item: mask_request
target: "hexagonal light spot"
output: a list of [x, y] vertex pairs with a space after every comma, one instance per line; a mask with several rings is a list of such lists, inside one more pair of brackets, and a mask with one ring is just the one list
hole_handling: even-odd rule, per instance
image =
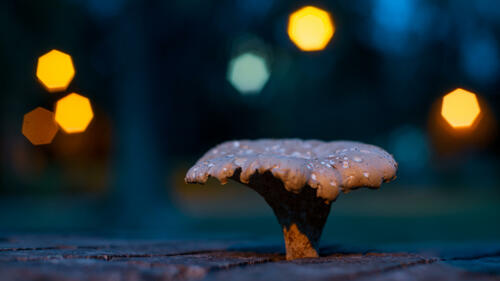
[[87, 127], [93, 118], [93, 111], [89, 99], [80, 95], [75, 93], [72, 93], [62, 98], [56, 103], [55, 118], [56, 121], [66, 133], [79, 133], [85, 131]]
[[41, 56], [38, 60], [36, 75], [39, 80], [49, 92], [54, 92], [66, 90], [69, 84], [72, 80], [75, 74], [75, 72], [71, 56], [67, 54], [60, 51], [54, 49], [47, 53]]
[[466, 90], [458, 88], [444, 96], [441, 109], [441, 114], [444, 119], [454, 128], [461, 128], [470, 127], [478, 117], [481, 111], [477, 98], [475, 94]]
[[321, 9], [311, 6], [306, 6], [296, 11], [290, 15], [288, 25], [288, 34], [292, 42], [300, 49], [304, 51], [318, 51], [324, 49], [331, 39], [335, 31], [334, 25], [329, 13]]
[[227, 76], [228, 81], [242, 94], [254, 94], [260, 92], [268, 80], [270, 75], [265, 59], [258, 55], [248, 52], [238, 56], [230, 61]]
[[22, 130], [22, 134], [34, 145], [39, 145], [50, 144], [54, 138], [59, 129], [54, 119], [54, 113], [41, 107], [37, 107], [37, 108], [25, 114], [23, 120]]

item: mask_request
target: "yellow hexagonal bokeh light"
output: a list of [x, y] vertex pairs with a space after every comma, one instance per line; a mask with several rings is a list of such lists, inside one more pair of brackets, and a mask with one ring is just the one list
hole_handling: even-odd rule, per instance
[[441, 110], [441, 116], [454, 128], [463, 128], [470, 127], [478, 117], [481, 111], [476, 95], [476, 94], [460, 88], [458, 88], [443, 97], [442, 105]]
[[25, 114], [23, 120], [22, 130], [22, 134], [34, 145], [39, 145], [50, 144], [54, 138], [59, 129], [54, 119], [54, 113], [46, 109], [39, 107]]
[[75, 74], [75, 70], [74, 68], [72, 59], [70, 55], [54, 49], [47, 53], [39, 57], [36, 71], [36, 75], [39, 80], [49, 92], [54, 92], [66, 90], [69, 84], [72, 80]]
[[87, 127], [93, 118], [93, 111], [89, 99], [80, 95], [75, 93], [72, 93], [62, 98], [57, 102], [55, 112], [55, 119], [56, 121], [66, 133], [79, 133], [85, 131]]
[[324, 49], [331, 39], [335, 31], [335, 27], [329, 13], [321, 9], [311, 6], [306, 6], [296, 11], [290, 15], [288, 25], [288, 34], [292, 42], [300, 49], [304, 51], [318, 51]]

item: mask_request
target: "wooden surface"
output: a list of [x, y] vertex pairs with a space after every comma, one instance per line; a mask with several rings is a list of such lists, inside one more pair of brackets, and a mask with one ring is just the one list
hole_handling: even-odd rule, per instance
[[107, 239], [70, 236], [20, 235], [0, 237], [0, 280], [187, 280], [500, 280], [500, 244], [466, 243], [451, 245], [404, 245], [367, 249], [357, 249], [333, 245], [321, 248], [321, 257], [317, 259], [305, 259], [288, 262], [284, 260], [284, 252], [281, 245], [248, 241], [172, 241]]

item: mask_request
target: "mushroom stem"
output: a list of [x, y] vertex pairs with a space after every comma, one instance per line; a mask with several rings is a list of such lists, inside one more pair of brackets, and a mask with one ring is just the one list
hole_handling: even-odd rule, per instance
[[311, 238], [306, 235], [299, 230], [296, 224], [293, 224], [289, 227], [283, 225], [283, 230], [286, 252], [286, 259], [291, 260], [299, 258], [318, 258], [318, 241]]
[[[316, 196], [316, 190], [308, 186], [304, 187], [300, 193], [294, 193], [286, 190], [282, 182], [269, 172], [262, 174], [255, 173], [250, 179], [247, 185], [259, 193], [266, 201], [273, 210], [277, 218], [283, 229], [286, 251], [286, 259], [291, 260], [299, 258], [311, 258], [318, 257], [320, 237], [331, 207], [331, 203], [327, 202], [323, 199]], [[232, 178], [239, 181], [239, 173], [237, 170]]]
[[299, 258], [314, 258], [319, 256], [319, 241], [332, 204], [327, 203], [323, 200], [311, 200], [310, 195], [315, 196], [315, 190], [311, 188], [302, 190], [301, 194], [295, 194], [287, 192], [290, 197], [296, 197], [288, 200], [283, 204], [270, 203], [266, 200], [273, 209], [283, 229], [287, 260], [291, 260]]

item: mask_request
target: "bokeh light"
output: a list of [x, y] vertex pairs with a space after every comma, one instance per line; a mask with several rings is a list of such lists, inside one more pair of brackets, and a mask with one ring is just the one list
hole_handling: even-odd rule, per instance
[[470, 127], [478, 117], [481, 111], [476, 95], [473, 93], [460, 88], [458, 88], [445, 96], [444, 95], [441, 110], [441, 114], [444, 119], [454, 128], [463, 128]]
[[73, 64], [71, 56], [67, 54], [60, 51], [54, 49], [47, 53], [41, 56], [38, 60], [36, 75], [39, 80], [45, 87], [49, 92], [54, 92], [66, 90], [69, 84], [72, 80], [75, 74], [75, 70]]
[[93, 118], [93, 111], [89, 99], [80, 95], [75, 93], [72, 93], [62, 98], [56, 103], [55, 118], [56, 121], [66, 133], [77, 133], [84, 132], [89, 124]]
[[335, 27], [329, 13], [321, 9], [311, 6], [306, 6], [296, 11], [290, 15], [288, 25], [288, 34], [292, 42], [300, 49], [304, 51], [318, 51], [324, 49], [331, 39], [335, 31]]
[[461, 45], [461, 64], [464, 71], [469, 77], [481, 83], [491, 83], [495, 82], [499, 72], [500, 65], [499, 46], [494, 36], [489, 32], [471, 32], [472, 34], [465, 36]]
[[422, 170], [427, 167], [431, 156], [430, 146], [425, 132], [419, 128], [409, 125], [405, 125], [392, 132], [389, 144], [390, 150], [393, 153], [399, 164], [398, 173], [402, 172], [406, 174], [415, 174], [422, 178]]
[[59, 129], [54, 119], [54, 113], [41, 107], [37, 107], [37, 108], [25, 114], [23, 120], [22, 130], [22, 134], [34, 145], [39, 145], [50, 144], [54, 138]]
[[413, 53], [421, 47], [421, 44], [432, 38], [429, 31], [431, 27], [429, 23], [433, 15], [430, 11], [432, 11], [432, 4], [423, 1], [407, 0], [400, 0], [396, 1], [390, 0], [377, 0], [372, 1], [373, 9], [366, 12], [371, 16], [371, 21], [366, 21], [366, 26], [364, 32], [360, 32], [361, 39], [365, 40], [379, 51], [388, 55], [407, 55]]
[[255, 94], [260, 92], [268, 80], [270, 75], [270, 73], [264, 57], [248, 52], [234, 58], [230, 61], [227, 76], [228, 81], [242, 94]]
[[[437, 98], [430, 108], [427, 122], [428, 130], [427, 130], [430, 142], [435, 159], [457, 159], [453, 157], [461, 157], [465, 155], [474, 155], [470, 152], [483, 149], [489, 146], [496, 138], [498, 130], [498, 124], [493, 110], [488, 101], [481, 96], [475, 95], [480, 112], [471, 125], [467, 127], [453, 127], [443, 116], [442, 112], [444, 97]], [[453, 163], [453, 165], [460, 165], [460, 163]], [[452, 165], [448, 161], [446, 165]]]

